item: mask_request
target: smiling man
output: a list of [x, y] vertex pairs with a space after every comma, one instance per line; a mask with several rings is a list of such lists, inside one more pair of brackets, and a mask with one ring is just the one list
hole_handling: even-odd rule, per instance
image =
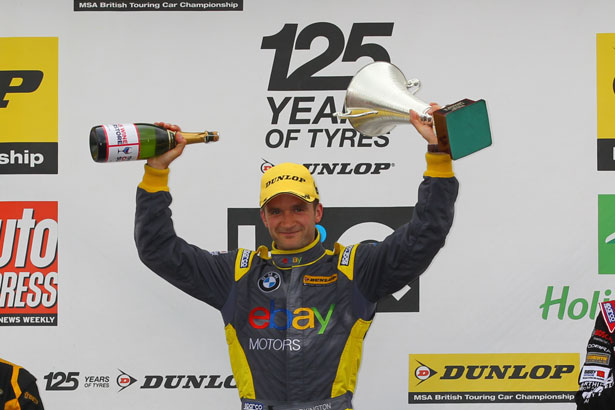
[[165, 154], [148, 160], [143, 180], [138, 188], [135, 227], [135, 238], [140, 259], [157, 274], [192, 296], [220, 310], [224, 324], [232, 368], [244, 410], [297, 410], [311, 408], [338, 410], [351, 409], [362, 351], [363, 340], [375, 314], [377, 302], [383, 297], [394, 293], [423, 273], [444, 243], [452, 223], [458, 183], [453, 173], [449, 154], [435, 152], [436, 138], [430, 125], [421, 123], [416, 114], [412, 113], [411, 122], [428, 143], [427, 166], [411, 220], [382, 241], [375, 244], [335, 245], [334, 249], [325, 249], [316, 226], [324, 212], [316, 184], [308, 169], [300, 164], [284, 163], [273, 167], [262, 175], [260, 196], [261, 218], [272, 238], [271, 250], [264, 246], [256, 250], [240, 249], [222, 253], [203, 250], [180, 239], [174, 231], [169, 207], [171, 200], [167, 183], [169, 164], [180, 155], [185, 145], [178, 126], [160, 123], [167, 128], [177, 132], [178, 146]]

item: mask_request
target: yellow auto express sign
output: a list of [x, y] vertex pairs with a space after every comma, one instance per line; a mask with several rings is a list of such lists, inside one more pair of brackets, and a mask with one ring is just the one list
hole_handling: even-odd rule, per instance
[[58, 118], [58, 41], [57, 37], [31, 38], [0, 38], [0, 174], [57, 174]]
[[410, 364], [409, 387], [409, 403], [542, 403], [573, 402], [575, 393], [578, 387], [577, 382], [580, 361], [578, 353], [524, 353], [522, 354], [413, 354], [409, 356]]

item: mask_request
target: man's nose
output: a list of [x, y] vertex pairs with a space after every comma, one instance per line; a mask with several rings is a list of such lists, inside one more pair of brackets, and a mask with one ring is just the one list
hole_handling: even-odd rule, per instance
[[294, 219], [292, 213], [293, 212], [284, 212], [282, 215], [282, 225], [286, 226], [291, 225], [294, 223]]

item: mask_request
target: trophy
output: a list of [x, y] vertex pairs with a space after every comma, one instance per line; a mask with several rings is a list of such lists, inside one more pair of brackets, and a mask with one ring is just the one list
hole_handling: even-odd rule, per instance
[[416, 93], [422, 85], [418, 79], [407, 80], [401, 71], [391, 63], [378, 61], [371, 63], [359, 70], [352, 79], [347, 89], [345, 100], [345, 112], [334, 114], [339, 118], [349, 120], [353, 128], [362, 134], [373, 137], [390, 132], [398, 124], [409, 124], [410, 108], [418, 113], [422, 122], [432, 124], [438, 139], [438, 151], [449, 153], [454, 161], [491, 145], [492, 141], [485, 100], [474, 101], [467, 98], [445, 106], [429, 115], [430, 105], [415, 97]]

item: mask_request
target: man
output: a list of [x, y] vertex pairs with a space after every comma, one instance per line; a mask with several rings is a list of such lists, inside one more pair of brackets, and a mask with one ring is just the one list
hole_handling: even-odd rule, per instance
[[44, 408], [38, 390], [36, 383], [36, 378], [24, 368], [4, 360], [0, 359], [0, 410], [43, 410]]
[[[362, 244], [345, 247], [338, 244], [333, 251], [324, 249], [315, 226], [321, 219], [324, 210], [313, 178], [305, 166], [288, 163], [280, 164], [263, 173], [260, 194], [261, 218], [273, 240], [271, 253], [264, 246], [255, 251], [241, 249], [223, 253], [211, 253], [189, 244], [177, 237], [173, 229], [167, 180], [169, 164], [180, 155], [185, 143], [178, 132], [178, 147], [147, 162], [144, 178], [138, 188], [135, 227], [135, 239], [141, 260], [156, 273], [180, 289], [220, 310], [223, 318], [233, 372], [242, 402], [242, 409], [287, 410], [322, 408], [333, 410], [352, 409], [351, 399], [355, 388], [364, 337], [374, 316], [378, 300], [400, 289], [422, 273], [442, 246], [452, 223], [454, 205], [459, 184], [453, 174], [451, 158], [448, 154], [427, 152], [426, 156], [428, 165], [411, 221], [377, 244]], [[411, 122], [429, 144], [430, 150], [436, 147], [437, 139], [430, 125], [421, 123], [416, 113], [411, 112]], [[159, 123], [170, 130], [181, 131], [177, 126]], [[432, 112], [439, 107], [433, 103]]]
[[615, 356], [615, 300], [601, 303], [601, 314], [597, 318], [594, 329], [588, 343], [585, 362], [579, 376], [579, 390], [575, 396], [578, 410], [610, 410], [615, 409], [615, 390], [614, 386]]

